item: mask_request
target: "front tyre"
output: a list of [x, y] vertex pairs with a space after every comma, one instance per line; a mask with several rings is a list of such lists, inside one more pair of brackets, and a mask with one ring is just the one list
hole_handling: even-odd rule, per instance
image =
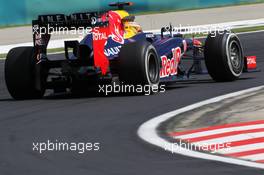
[[215, 81], [222, 82], [229, 81], [233, 81], [239, 78], [243, 71], [244, 65], [244, 59], [242, 46], [238, 36], [233, 33], [229, 33], [225, 31], [225, 32], [222, 33], [218, 32], [209, 34], [206, 40], [205, 45], [204, 53], [205, 61], [206, 66], [210, 75]]
[[7, 88], [10, 94], [13, 98], [17, 100], [34, 99], [38, 99], [43, 97], [45, 91], [44, 86], [40, 87], [41, 86], [37, 86], [37, 81], [43, 81], [37, 78], [42, 76], [40, 75], [36, 75], [41, 72], [39, 68], [39, 67], [36, 66], [35, 52], [33, 47], [18, 47], [20, 48], [15, 48], [9, 51], [9, 52], [6, 58], [5, 65], [5, 79]]

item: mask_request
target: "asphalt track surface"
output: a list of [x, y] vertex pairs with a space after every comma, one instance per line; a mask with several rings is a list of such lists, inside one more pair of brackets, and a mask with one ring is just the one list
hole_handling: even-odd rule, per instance
[[[190, 83], [178, 83], [167, 89], [166, 93], [158, 94], [151, 96], [130, 96], [96, 97], [73, 98], [66, 96], [48, 96], [41, 100], [17, 101], [12, 100], [5, 87], [4, 80], [4, 61], [0, 61], [0, 68], [0, 170], [0, 175], [88, 175], [161, 175], [169, 174], [192, 175], [202, 175], [206, 174], [223, 175], [259, 175], [264, 174], [263, 170], [239, 166], [217, 162], [186, 157], [166, 152], [156, 147], [143, 142], [137, 137], [137, 129], [144, 122], [158, 115], [210, 98], [232, 92], [264, 84], [264, 76], [263, 72], [244, 74], [240, 80], [232, 83], [215, 83], [208, 76], [204, 76], [201, 80], [194, 81]], [[48, 152], [41, 154], [32, 151], [32, 142], [42, 142], [48, 139], [71, 142], [100, 142], [100, 152], [88, 152], [84, 154], [79, 154], [75, 152]], [[244, 46], [246, 55], [258, 55], [258, 67], [264, 70], [264, 33], [255, 33], [253, 34], [245, 34], [240, 36]]]

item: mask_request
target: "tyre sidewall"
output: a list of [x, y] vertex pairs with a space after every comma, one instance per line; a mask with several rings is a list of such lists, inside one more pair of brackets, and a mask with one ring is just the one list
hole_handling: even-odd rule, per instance
[[[145, 74], [144, 72], [145, 78], [145, 84], [152, 86], [158, 86], [160, 78], [159, 76], [160, 68], [159, 60], [158, 55], [154, 46], [150, 44], [146, 47], [144, 55], [142, 56], [144, 63], [144, 69], [143, 67]], [[152, 64], [156, 64], [156, 67], [158, 74], [156, 74], [153, 80], [151, 80], [150, 75], [150, 59], [155, 59], [156, 61], [156, 62]], [[154, 58], [150, 58], [152, 57], [150, 56], [156, 57]], [[151, 53], [151, 56], [150, 55]]]
[[[129, 43], [121, 48], [121, 51], [119, 57], [119, 72], [120, 80], [126, 84], [141, 85], [149, 85], [151, 86], [160, 84], [159, 83], [160, 78], [159, 75], [160, 65], [158, 55], [156, 50], [154, 46], [150, 43], [146, 41], [140, 41], [133, 43]], [[157, 70], [156, 71], [157, 75], [154, 82], [150, 80], [149, 73], [149, 58], [150, 60], [149, 54], [153, 55], [157, 65]]]
[[7, 58], [5, 62], [5, 77], [7, 88], [9, 92], [13, 98], [19, 100], [32, 99], [36, 99], [41, 98], [44, 94], [44, 88], [37, 89], [35, 85], [36, 79], [36, 73], [37, 73], [36, 69], [35, 50], [33, 47], [18, 47], [20, 48], [15, 48], [10, 51], [7, 56]]

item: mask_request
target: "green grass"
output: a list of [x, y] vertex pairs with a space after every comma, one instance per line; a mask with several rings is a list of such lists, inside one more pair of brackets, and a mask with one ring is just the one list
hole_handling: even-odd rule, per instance
[[5, 58], [7, 54], [0, 54], [0, 58]]
[[264, 30], [264, 26], [260, 26], [256, 27], [250, 27], [238, 29], [233, 29], [232, 31], [236, 33], [248, 32], [257, 31]]
[[30, 24], [23, 24], [19, 25], [10, 25], [4, 26], [0, 26], [0, 29], [15, 28], [17, 27], [21, 27], [32, 26]]
[[52, 49], [48, 49], [48, 53], [55, 53], [64, 52], [64, 48], [56, 48]]

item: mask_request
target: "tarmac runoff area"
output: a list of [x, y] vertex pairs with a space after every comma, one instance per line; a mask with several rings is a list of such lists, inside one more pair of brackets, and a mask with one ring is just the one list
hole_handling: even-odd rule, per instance
[[232, 98], [219, 102], [210, 104], [194, 110], [179, 115], [164, 123], [161, 127], [166, 129], [165, 137], [172, 142], [180, 145], [186, 147], [210, 154], [257, 163], [264, 164], [264, 89], [258, 91]]
[[250, 20], [262, 18], [264, 17], [263, 13], [264, 9], [264, 3], [259, 4], [245, 5], [234, 6], [215, 8], [204, 9], [194, 10], [182, 11], [166, 13], [155, 14], [147, 15], [137, 16], [136, 21], [142, 26], [143, 30], [148, 30], [159, 29], [165, 26], [167, 26], [171, 23], [174, 27], [179, 27], [179, 25], [186, 26], [213, 24], [245, 20]]
[[[200, 25], [221, 23], [228, 22], [244, 20], [251, 20], [256, 19], [263, 18], [264, 3], [258, 4], [235, 6], [225, 7], [205, 9], [174, 12], [165, 13], [157, 14], [143, 15], [137, 16], [136, 21], [138, 23], [142, 26], [143, 30], [154, 30], [159, 29], [162, 27], [167, 26], [171, 23], [174, 27], [179, 27], [179, 25], [185, 26], [194, 25]], [[0, 29], [0, 45], [7, 45], [21, 43], [32, 42], [32, 32], [31, 26], [26, 26], [24, 27], [20, 27]], [[53, 35], [52, 40], [64, 39], [69, 38], [76, 38], [81, 37], [78, 35]]]

